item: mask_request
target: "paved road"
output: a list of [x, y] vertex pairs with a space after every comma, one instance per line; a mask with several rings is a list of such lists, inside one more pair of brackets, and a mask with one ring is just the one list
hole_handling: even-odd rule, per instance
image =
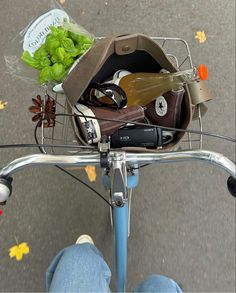
[[[219, 170], [199, 163], [148, 167], [141, 172], [140, 184], [133, 197], [132, 212], [132, 227], [129, 245], [128, 278], [128, 289], [148, 275], [155, 272], [167, 275], [182, 283], [185, 291], [230, 292], [235, 291], [235, 201], [228, 194], [226, 188], [226, 175]], [[113, 239], [109, 225], [108, 210], [104, 203], [84, 187], [80, 185], [54, 168], [32, 168], [17, 174], [14, 179], [14, 192], [0, 219], [0, 291], [44, 291], [45, 271], [52, 257], [62, 248], [73, 243], [81, 233], [89, 233], [111, 266], [113, 257]], [[64, 6], [73, 17], [97, 36], [115, 33], [142, 32], [150, 35], [182, 37], [189, 42], [193, 58], [195, 64], [204, 63], [208, 65], [210, 72], [209, 85], [213, 91], [216, 100], [209, 103], [209, 111], [204, 120], [205, 129], [224, 134], [235, 136], [235, 0], [207, 0], [179, 0], [138, 0], [95, 0], [65, 1]], [[0, 79], [1, 99], [6, 99], [9, 103], [7, 108], [0, 112], [0, 143], [33, 142], [33, 127], [30, 121], [31, 115], [26, 111], [32, 98], [40, 90], [32, 85], [12, 79], [6, 72], [3, 56], [8, 54], [13, 44], [9, 41], [28, 23], [32, 16], [44, 12], [50, 1], [22, 0], [1, 0], [0, 21], [1, 40], [0, 57], [1, 81]], [[8, 257], [8, 249], [15, 244], [15, 236], [19, 242], [27, 241], [31, 249], [31, 253], [18, 263]], [[205, 139], [204, 148], [218, 151], [234, 158], [235, 148], [228, 143], [211, 139]], [[29, 150], [1, 150], [0, 155], [1, 165], [19, 156], [29, 153]], [[204, 30], [207, 36], [207, 41], [200, 45], [194, 37], [195, 31]], [[102, 192], [100, 177], [93, 186]], [[78, 171], [78, 175], [85, 179], [84, 171]]]

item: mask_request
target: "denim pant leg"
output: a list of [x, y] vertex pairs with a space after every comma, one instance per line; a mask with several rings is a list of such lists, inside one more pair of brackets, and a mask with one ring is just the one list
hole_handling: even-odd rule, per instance
[[111, 277], [111, 272], [102, 255], [94, 245], [87, 243], [82, 244], [76, 244], [66, 248], [59, 252], [57, 256], [52, 261], [46, 273], [46, 289], [50, 292], [110, 292], [109, 284]]
[[173, 280], [167, 277], [160, 275], [152, 275], [139, 284], [137, 287], [132, 290], [132, 292], [171, 292], [182, 293], [182, 291], [178, 284]]

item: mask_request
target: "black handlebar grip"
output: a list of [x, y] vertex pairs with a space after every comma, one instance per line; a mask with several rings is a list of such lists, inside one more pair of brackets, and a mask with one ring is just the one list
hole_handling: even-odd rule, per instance
[[231, 176], [230, 176], [227, 181], [227, 186], [229, 191], [232, 196], [236, 198], [236, 179], [235, 179]]

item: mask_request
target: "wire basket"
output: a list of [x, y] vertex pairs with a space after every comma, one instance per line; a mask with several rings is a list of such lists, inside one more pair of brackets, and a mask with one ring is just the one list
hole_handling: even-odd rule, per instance
[[[78, 144], [70, 117], [61, 115], [61, 116], [56, 115], [55, 126], [49, 128], [44, 126], [44, 124], [36, 129], [35, 134], [36, 140], [41, 144], [49, 144], [54, 145], [59, 144], [75, 146], [75, 149], [71, 148], [65, 148], [43, 147], [40, 148], [43, 153], [67, 155], [76, 154], [85, 150], [76, 148], [80, 144]], [[188, 43], [184, 40], [180, 38], [158, 37], [152, 37], [152, 39], [160, 45], [178, 70], [194, 69], [190, 51]], [[68, 114], [68, 108], [66, 96], [63, 94], [54, 93], [47, 88], [45, 88], [44, 95], [44, 106], [49, 95], [54, 100], [56, 108], [56, 113], [64, 114]], [[178, 148], [179, 149], [191, 150], [194, 149], [202, 149], [202, 141], [203, 139], [201, 134], [194, 134], [186, 133]], [[202, 132], [203, 128], [201, 111], [200, 106], [197, 106], [197, 110], [198, 116], [196, 120], [192, 122], [192, 126], [197, 130]], [[105, 37], [98, 37], [95, 39], [100, 40]]]

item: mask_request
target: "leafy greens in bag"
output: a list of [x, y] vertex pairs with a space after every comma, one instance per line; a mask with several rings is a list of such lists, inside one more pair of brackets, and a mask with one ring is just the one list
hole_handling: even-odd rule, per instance
[[39, 80], [40, 84], [44, 84], [52, 81], [57, 82], [61, 82], [77, 58], [84, 54], [93, 44], [94, 40], [93, 38], [79, 33], [79, 31], [73, 32], [68, 30], [66, 27], [62, 26], [54, 27], [56, 26], [50, 26], [50, 32], [47, 36], [44, 44], [43, 44], [34, 52], [32, 57], [29, 51], [24, 51], [20, 59], [27, 65], [39, 71]]

